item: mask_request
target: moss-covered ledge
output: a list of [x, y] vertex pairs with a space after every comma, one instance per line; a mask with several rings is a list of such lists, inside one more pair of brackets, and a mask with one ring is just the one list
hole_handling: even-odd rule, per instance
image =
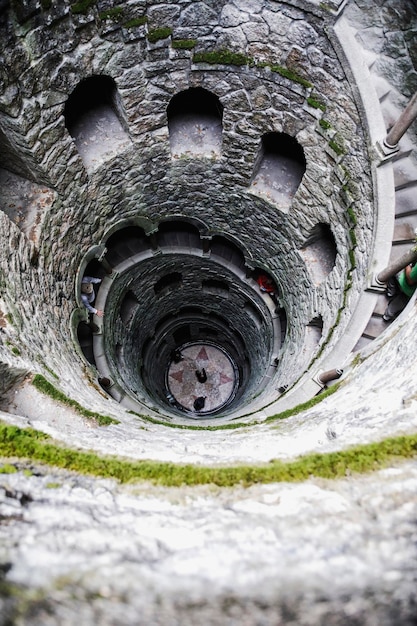
[[312, 477], [328, 479], [334, 479], [379, 470], [401, 460], [417, 457], [417, 434], [406, 435], [388, 438], [376, 443], [360, 445], [336, 452], [324, 454], [309, 454], [290, 462], [275, 460], [263, 465], [207, 466], [150, 461], [134, 461], [98, 455], [93, 453], [67, 448], [56, 443], [46, 434], [30, 429], [25, 429], [0, 423], [0, 456], [5, 459], [15, 458], [41, 462], [51, 466], [99, 477], [116, 479], [122, 483], [144, 481], [149, 481], [158, 485], [173, 487], [184, 485], [194, 486], [205, 484], [213, 484], [223, 487], [230, 487], [237, 485], [249, 486], [258, 483], [289, 482], [301, 482]]
[[83, 417], [94, 420], [98, 425], [103, 426], [120, 423], [119, 421], [109, 416], [101, 414], [97, 412], [91, 411], [83, 407], [76, 401], [68, 397], [52, 385], [46, 378], [39, 374], [35, 374], [31, 382], [34, 387], [39, 391], [52, 398], [53, 400], [58, 402], [73, 409]]

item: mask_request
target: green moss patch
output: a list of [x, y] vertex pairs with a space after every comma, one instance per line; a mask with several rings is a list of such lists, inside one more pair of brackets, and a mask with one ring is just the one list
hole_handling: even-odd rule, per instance
[[325, 454], [311, 454], [300, 457], [294, 461], [285, 463], [277, 460], [261, 465], [243, 465], [223, 467], [207, 467], [199, 465], [169, 463], [150, 461], [131, 461], [108, 457], [100, 457], [93, 453], [64, 448], [52, 443], [49, 437], [31, 429], [22, 429], [15, 426], [0, 424], [0, 452], [3, 457], [15, 457], [35, 460], [53, 466], [89, 475], [115, 479], [123, 483], [134, 481], [149, 481], [155, 484], [173, 487], [188, 485], [214, 484], [223, 487], [231, 487], [238, 484], [248, 486], [258, 483], [287, 482], [299, 482], [314, 477], [328, 479], [342, 478], [353, 473], [364, 473], [381, 469], [399, 460], [417, 457], [417, 434], [389, 438], [377, 443], [359, 445], [342, 451]]
[[135, 415], [141, 419], [150, 423], [176, 429], [191, 430], [209, 431], [224, 430], [231, 430], [244, 427], [251, 426], [258, 422], [246, 423], [231, 423], [215, 425], [204, 426], [200, 426], [192, 424], [179, 424], [175, 422], [170, 422], [162, 420], [159, 420], [150, 416], [139, 414], [134, 411], [129, 410], [128, 413]]
[[123, 8], [119, 6], [118, 7], [114, 7], [110, 9], [100, 12], [99, 15], [100, 20], [108, 20], [119, 21], [122, 19], [123, 15]]
[[193, 56], [193, 63], [199, 63], [218, 64], [238, 66], [242, 66], [251, 64], [252, 60], [243, 54], [234, 52], [229, 50], [221, 49], [222, 50], [195, 53]]
[[348, 207], [347, 212], [350, 220], [353, 226], [356, 226], [357, 224], [357, 218], [353, 208], [352, 207]]
[[352, 270], [356, 268], [356, 261], [355, 254], [353, 249], [349, 250], [349, 258]]
[[71, 12], [74, 14], [86, 14], [90, 8], [94, 6], [96, 4], [96, 0], [80, 0], [71, 4]]
[[5, 464], [0, 466], [0, 474], [12, 474], [17, 472], [18, 471], [17, 468], [13, 465], [9, 464]]
[[279, 65], [271, 65], [270, 67], [271, 71], [277, 73], [286, 78], [292, 81], [300, 84], [305, 87], [310, 88], [313, 86], [309, 81], [300, 76], [296, 73], [289, 69]]
[[311, 107], [322, 110], [324, 112], [326, 111], [326, 107], [316, 96], [312, 95], [307, 98], [307, 102]]
[[197, 44], [197, 40], [193, 39], [175, 39], [177, 40], [172, 40], [172, 48], [177, 49], [181, 49], [190, 50], [194, 48]]
[[323, 400], [334, 393], [338, 390], [342, 383], [341, 381], [340, 381], [307, 401], [298, 405], [294, 407], [272, 416], [266, 418], [265, 422], [269, 422], [286, 419], [290, 417], [298, 414], [311, 408], [316, 405]]
[[349, 230], [349, 235], [351, 243], [353, 248], [357, 246], [357, 239], [355, 231], [352, 229]]
[[331, 124], [326, 120], [324, 119], [320, 119], [319, 122], [320, 127], [324, 129], [325, 130], [327, 130], [331, 128]]
[[172, 28], [168, 27], [161, 27], [163, 28], [154, 29], [149, 31], [147, 35], [148, 40], [152, 43], [156, 43], [157, 41], [165, 39], [172, 35]]
[[120, 423], [118, 420], [86, 409], [74, 400], [69, 398], [55, 387], [41, 375], [36, 374], [32, 380], [33, 386], [41, 392], [49, 396], [54, 400], [71, 408], [84, 417], [89, 419], [93, 419], [101, 426]]
[[145, 25], [147, 22], [147, 16], [143, 16], [139, 17], [133, 18], [123, 24], [123, 27], [127, 29], [132, 28], [134, 28]]
[[275, 64], [264, 62], [256, 62], [254, 59], [243, 54], [224, 49], [211, 51], [195, 53], [193, 57], [193, 63], [199, 63], [218, 64], [240, 66], [246, 66], [261, 68], [269, 68], [271, 72], [277, 73], [284, 77], [305, 87], [310, 88], [314, 85], [299, 75], [295, 72], [285, 67]]
[[342, 146], [338, 144], [335, 140], [331, 140], [330, 142], [329, 140], [329, 145], [334, 152], [339, 156], [343, 155], [345, 151], [344, 150]]

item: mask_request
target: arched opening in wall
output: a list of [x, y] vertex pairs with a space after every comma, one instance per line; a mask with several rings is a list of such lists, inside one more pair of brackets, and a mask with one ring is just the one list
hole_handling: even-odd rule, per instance
[[183, 344], [190, 341], [192, 336], [191, 335], [190, 327], [187, 323], [186, 325], [182, 326], [174, 331], [173, 334], [174, 343], [175, 347], [181, 346]]
[[224, 263], [237, 269], [245, 270], [245, 258], [240, 248], [227, 238], [220, 236], [214, 236], [210, 243], [210, 256], [221, 258]]
[[56, 197], [56, 193], [51, 189], [43, 185], [41, 186], [27, 179], [17, 175], [5, 169], [0, 168], [0, 209], [35, 245], [38, 241], [43, 218], [51, 207]]
[[305, 338], [303, 346], [302, 353], [306, 363], [312, 358], [319, 344], [322, 337], [323, 325], [323, 321], [321, 316], [317, 316], [310, 321], [305, 330]]
[[34, 177], [25, 161], [19, 153], [18, 149], [14, 146], [2, 129], [0, 127], [0, 162], [2, 166], [9, 171], [25, 179], [34, 180]]
[[77, 338], [83, 354], [85, 358], [90, 364], [95, 365], [95, 360], [93, 348], [93, 331], [89, 324], [83, 321], [78, 324], [77, 329]]
[[105, 257], [111, 267], [115, 267], [120, 263], [132, 256], [151, 249], [151, 243], [149, 239], [142, 228], [135, 226], [130, 226], [121, 229], [113, 233], [107, 240], [105, 244], [107, 250]]
[[159, 247], [179, 247], [198, 250], [201, 249], [201, 242], [199, 230], [196, 226], [188, 222], [180, 220], [167, 220], [159, 224], [158, 231], [156, 235], [156, 239]]
[[306, 169], [306, 161], [303, 148], [294, 137], [284, 133], [271, 132], [266, 134], [262, 137], [260, 151], [252, 181], [251, 190], [273, 201], [282, 211], [287, 212], [291, 205], [294, 196], [300, 184]]
[[300, 250], [302, 256], [316, 286], [322, 283], [332, 270], [335, 264], [337, 253], [336, 241], [329, 225], [324, 223], [317, 223], [311, 230], [309, 235]]
[[202, 288], [203, 292], [213, 295], [217, 295], [227, 299], [229, 295], [229, 287], [226, 282], [220, 280], [214, 279], [208, 279], [202, 281]]
[[154, 285], [154, 289], [155, 295], [160, 295], [168, 291], [173, 291], [177, 289], [181, 285], [182, 279], [182, 274], [178, 272], [173, 272], [164, 276]]
[[73, 139], [85, 166], [88, 171], [94, 171], [109, 159], [122, 151], [131, 143], [124, 126], [124, 117], [121, 103], [115, 81], [111, 77], [103, 75], [94, 75], [81, 81], [67, 99], [64, 110], [65, 123], [68, 130]]
[[220, 155], [222, 143], [222, 127], [223, 107], [218, 97], [210, 91], [200, 87], [185, 90], [173, 96], [167, 108], [167, 114], [171, 154], [174, 159], [185, 155], [201, 157], [216, 157]]
[[42, 219], [52, 204], [56, 196], [55, 192], [44, 185], [37, 185], [29, 168], [0, 128], [0, 164], [4, 167], [0, 167], [0, 211], [4, 212], [32, 242], [37, 242]]
[[[106, 274], [105, 270], [102, 264], [97, 258], [93, 258], [86, 267], [83, 275], [103, 279]], [[95, 285], [96, 291], [99, 287], [99, 284]]]
[[132, 291], [128, 291], [125, 296], [120, 306], [120, 317], [123, 323], [123, 324], [127, 325], [132, 319], [137, 308], [139, 303], [137, 297]]

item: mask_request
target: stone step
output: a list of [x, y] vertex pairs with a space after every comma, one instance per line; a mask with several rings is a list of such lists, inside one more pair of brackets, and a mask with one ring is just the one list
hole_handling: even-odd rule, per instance
[[408, 153], [403, 154], [403, 157], [393, 162], [394, 183], [396, 191], [411, 186], [417, 186], [416, 171], [416, 165], [412, 160], [408, 158], [411, 152], [406, 152]]
[[353, 349], [353, 352], [357, 352], [362, 350], [371, 343], [374, 339], [375, 338], [366, 337], [362, 335], [356, 344]]
[[417, 186], [412, 186], [404, 187], [397, 190], [395, 194], [395, 214], [397, 218], [404, 215], [412, 214], [417, 211]]
[[393, 244], [391, 250], [390, 259], [389, 263], [395, 262], [396, 261], [403, 255], [408, 252], [409, 252], [410, 248], [411, 247], [409, 242], [403, 243], [405, 242], [393, 242]]
[[367, 338], [374, 339], [380, 335], [387, 327], [387, 323], [382, 319], [382, 316], [373, 315], [370, 319], [363, 333], [363, 337]]
[[374, 310], [373, 315], [378, 316], [382, 316], [388, 304], [388, 299], [385, 294], [381, 294], [378, 298], [377, 303]]
[[[411, 141], [410, 134], [406, 133], [399, 142], [399, 150], [392, 159], [395, 191], [395, 217], [393, 238], [390, 259], [390, 263], [396, 260], [404, 254], [408, 252], [415, 241], [415, 230], [417, 226], [417, 188], [416, 145]], [[361, 52], [364, 60], [368, 67], [372, 84], [379, 100], [382, 115], [387, 131], [392, 127], [404, 110], [404, 106], [398, 106], [398, 94], [396, 89], [389, 79], [379, 75], [380, 63], [380, 57], [374, 50], [370, 50], [361, 44]], [[387, 328], [387, 323], [383, 321], [382, 316], [388, 303], [388, 299], [385, 294], [381, 294], [378, 298], [374, 311], [362, 335], [355, 346], [354, 351], [358, 351], [364, 348]], [[361, 41], [361, 34], [357, 31], [357, 40]]]
[[393, 243], [407, 242], [411, 245], [415, 240], [415, 230], [417, 227], [417, 213], [396, 217], [395, 221], [393, 239]]

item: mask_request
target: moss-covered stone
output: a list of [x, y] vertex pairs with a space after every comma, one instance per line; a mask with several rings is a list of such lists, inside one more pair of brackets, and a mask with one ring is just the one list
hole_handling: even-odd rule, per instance
[[79, 403], [74, 400], [69, 398], [50, 383], [43, 376], [36, 374], [32, 380], [32, 384], [40, 391], [55, 400], [73, 409], [81, 415], [89, 419], [93, 419], [101, 426], [120, 423], [118, 420], [84, 408]]
[[142, 26], [146, 24], [148, 19], [147, 16], [141, 16], [139, 17], [133, 18], [129, 20], [123, 24], [123, 27], [127, 29], [134, 28]]
[[222, 50], [195, 53], [193, 56], [193, 63], [199, 63], [218, 64], [227, 65], [242, 66], [250, 64], [251, 59], [242, 53], [236, 53], [229, 50], [222, 49]]
[[197, 44], [197, 40], [193, 39], [174, 39], [171, 44], [174, 49], [179, 49], [190, 50], [194, 48]]
[[257, 483], [288, 482], [299, 482], [314, 477], [329, 479], [341, 478], [354, 473], [363, 473], [378, 470], [402, 459], [416, 458], [417, 454], [417, 434], [389, 438], [376, 443], [360, 445], [341, 451], [324, 454], [315, 453], [303, 456], [291, 462], [273, 460], [267, 464], [218, 467], [150, 461], [131, 461], [99, 456], [93, 453], [66, 448], [53, 443], [49, 437], [32, 429], [22, 429], [15, 426], [0, 424], [0, 447], [3, 457], [15, 457], [35, 460], [54, 466], [93, 476], [114, 478], [122, 483], [140, 481], [149, 481], [155, 484], [170, 486], [213, 484], [223, 487], [230, 487], [239, 484], [247, 486]]
[[123, 7], [119, 6], [117, 6], [99, 13], [99, 18], [104, 21], [104, 20], [108, 20], [119, 21], [123, 18]]
[[71, 12], [74, 14], [86, 14], [89, 10], [92, 7], [96, 4], [96, 0], [78, 0], [78, 1], [71, 4]]
[[161, 27], [163, 28], [154, 29], [149, 31], [147, 35], [149, 42], [154, 43], [155, 43], [160, 40], [166, 39], [172, 35], [172, 28], [168, 27]]

